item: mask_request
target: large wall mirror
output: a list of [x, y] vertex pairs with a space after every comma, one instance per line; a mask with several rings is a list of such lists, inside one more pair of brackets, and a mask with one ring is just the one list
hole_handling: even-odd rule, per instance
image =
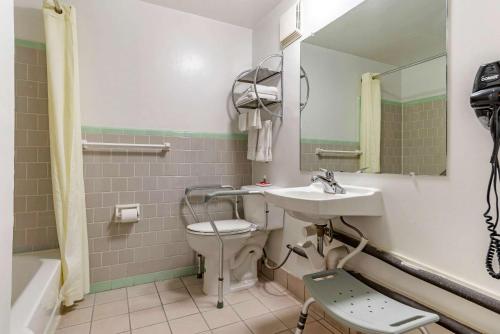
[[312, 171], [322, 168], [345, 172], [388, 173], [426, 175], [446, 175], [446, 91], [446, 30], [447, 8], [446, 0], [365, 0], [361, 4], [301, 42], [301, 65], [308, 78], [310, 90], [308, 95], [306, 81], [301, 78], [301, 102], [309, 95], [308, 103], [301, 112], [301, 170]]

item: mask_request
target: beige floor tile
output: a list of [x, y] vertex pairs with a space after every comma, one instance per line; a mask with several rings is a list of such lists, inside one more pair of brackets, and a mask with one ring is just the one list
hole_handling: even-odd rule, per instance
[[180, 279], [176, 278], [167, 280], [161, 281], [159, 281], [155, 282], [157, 288], [159, 292], [165, 291], [168, 290], [178, 289], [184, 287], [184, 285]]
[[[317, 322], [307, 323], [303, 331], [303, 334], [332, 334], [332, 331], [329, 330], [319, 322]], [[337, 334], [339, 332], [333, 332], [333, 333]]]
[[128, 300], [130, 312], [134, 312], [158, 306], [161, 306], [161, 302], [159, 297], [157, 293], [146, 295], [130, 298]]
[[189, 315], [200, 313], [196, 305], [192, 299], [186, 299], [181, 301], [164, 305], [164, 308], [168, 321]]
[[156, 288], [154, 283], [146, 283], [148, 284], [144, 284], [130, 287], [127, 288], [127, 294], [129, 299], [135, 297], [157, 293]]
[[98, 305], [97, 304], [94, 308], [93, 316], [92, 320], [94, 321], [115, 316], [129, 313], [127, 302], [126, 300], [122, 300], [114, 302]]
[[338, 321], [334, 320], [334, 319], [327, 315], [326, 314], [323, 322], [322, 320], [322, 324], [329, 329], [334, 328], [338, 331], [344, 333], [348, 333], [349, 331], [349, 327], [343, 324]]
[[151, 308], [131, 313], [130, 314], [130, 320], [132, 328], [133, 329], [149, 326], [160, 323], [166, 322], [166, 320], [162, 307], [154, 307], [156, 308]]
[[127, 298], [126, 294], [126, 290], [125, 288], [121, 288], [121, 289], [112, 290], [98, 293], [95, 295], [95, 305], [99, 305], [102, 304], [126, 299]]
[[[253, 287], [248, 290], [253, 294], [253, 295], [259, 299], [280, 296], [284, 296], [286, 295], [286, 291], [282, 289], [281, 290], [282, 287], [277, 284], [271, 284], [274, 282], [265, 281], [267, 282], [259, 282]], [[281, 288], [277, 288], [277, 287], [281, 287]]]
[[245, 322], [250, 329], [254, 334], [272, 334], [287, 330], [286, 326], [277, 318], [273, 314], [269, 313], [255, 317], [245, 320]]
[[[292, 329], [296, 328], [296, 327], [301, 309], [301, 306], [296, 306], [274, 311], [273, 313], [280, 321], [284, 323], [287, 328]], [[307, 324], [308, 324], [317, 320], [313, 313], [309, 312], [307, 320]]]
[[91, 321], [92, 311], [92, 306], [87, 308], [74, 310], [69, 311], [62, 315], [59, 323], [58, 328], [63, 328], [77, 325], [89, 322]]
[[74, 309], [80, 309], [92, 306], [94, 305], [95, 295], [96, 294], [89, 294], [85, 296], [83, 300], [76, 302], [74, 306]]
[[74, 326], [64, 328], [57, 330], [56, 330], [55, 334], [89, 334], [90, 330], [90, 322], [86, 323]]
[[235, 311], [240, 317], [242, 319], [247, 319], [268, 313], [269, 313], [269, 310], [261, 303], [257, 300], [256, 299], [252, 299], [232, 306]]
[[122, 315], [114, 317], [104, 319], [92, 322], [91, 329], [91, 334], [115, 334], [125, 332], [130, 330], [129, 316], [127, 313], [126, 315]]
[[263, 298], [258, 299], [266, 306], [266, 307], [272, 311], [273, 311], [293, 306], [297, 306], [301, 304], [293, 298], [287, 295], [283, 296], [275, 296]]
[[192, 287], [188, 287], [188, 289], [196, 304], [202, 313], [203, 312], [211, 310], [218, 308], [217, 307], [217, 296], [213, 296], [205, 295], [202, 290], [202, 286], [190, 286]]
[[181, 289], [176, 289], [163, 291], [159, 293], [161, 300], [162, 304], [167, 304], [191, 298], [186, 288], [179, 288]]
[[207, 312], [201, 313], [207, 323], [210, 329], [214, 329], [234, 323], [242, 321], [231, 307], [228, 305], [223, 308], [211, 310]]
[[211, 332], [214, 334], [252, 334], [251, 332], [246, 325], [242, 322], [238, 322], [233, 324], [215, 329]]
[[165, 323], [161, 323], [150, 326], [144, 327], [138, 329], [134, 329], [131, 334], [171, 334], [170, 328], [167, 322], [163, 322]]
[[182, 277], [181, 279], [183, 283], [187, 286], [191, 286], [202, 285], [203, 283], [203, 279], [198, 279], [196, 275], [191, 275], [193, 276]]
[[227, 294], [224, 297], [227, 302], [232, 305], [240, 303], [248, 300], [255, 299], [255, 298], [249, 291], [245, 290], [241, 291]]
[[181, 318], [170, 321], [170, 326], [173, 334], [192, 334], [204, 332], [209, 329], [201, 315], [202, 314], [196, 314]]

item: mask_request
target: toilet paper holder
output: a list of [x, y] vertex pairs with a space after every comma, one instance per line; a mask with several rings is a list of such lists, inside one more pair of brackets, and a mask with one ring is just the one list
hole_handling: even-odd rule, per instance
[[135, 223], [141, 221], [141, 215], [140, 204], [136, 203], [137, 204], [129, 204], [115, 205], [114, 222], [119, 223]]

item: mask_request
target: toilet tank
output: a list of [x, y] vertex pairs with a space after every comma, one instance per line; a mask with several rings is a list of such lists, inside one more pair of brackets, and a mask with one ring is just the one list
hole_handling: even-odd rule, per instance
[[[265, 216], [265, 200], [263, 196], [255, 195], [243, 196], [243, 206], [245, 219], [250, 222], [258, 225], [262, 230], [266, 229]], [[283, 229], [283, 209], [282, 209], [271, 204], [269, 204], [269, 212], [267, 230]], [[250, 185], [246, 186], [242, 186], [240, 190], [247, 190], [264, 192], [265, 190], [272, 189], [276, 189], [281, 187], [275, 186], [262, 187], [254, 185]]]

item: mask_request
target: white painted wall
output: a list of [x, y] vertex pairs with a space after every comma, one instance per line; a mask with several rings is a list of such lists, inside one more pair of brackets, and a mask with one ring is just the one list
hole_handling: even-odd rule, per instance
[[0, 155], [3, 161], [0, 176], [0, 264], [2, 275], [0, 281], [0, 333], [9, 333], [10, 312], [11, 304], [12, 258], [13, 216], [14, 165], [14, 44], [13, 1], [9, 0], [2, 0], [0, 4], [0, 75], [2, 82], [0, 89]]
[[[71, 4], [77, 9], [82, 121], [83, 125], [213, 132], [234, 132], [235, 123], [230, 120], [236, 116], [229, 106], [229, 95], [232, 83], [237, 74], [251, 66], [252, 30], [136, 0], [71, 0]], [[36, 13], [19, 10], [16, 16], [19, 38], [40, 39], [39, 29], [31, 26], [40, 24]], [[39, 0], [16, 0], [16, 5], [39, 9], [41, 4]], [[31, 21], [20, 21], [24, 17]]]
[[[481, 127], [469, 105], [468, 100], [476, 70], [481, 63], [497, 60], [500, 50], [497, 42], [500, 37], [500, 26], [496, 23], [500, 5], [497, 0], [484, 0], [479, 7], [477, 2], [469, 1], [449, 0], [448, 112], [448, 175], [444, 177], [358, 174], [339, 173], [338, 178], [341, 183], [369, 186], [380, 188], [384, 195], [385, 215], [379, 219], [349, 219], [365, 231], [373, 244], [406, 257], [494, 296], [500, 298], [499, 282], [488, 276], [484, 268], [484, 260], [488, 239], [487, 232], [482, 219], [482, 213], [486, 207], [484, 199], [489, 168], [488, 164], [491, 145], [489, 134]], [[299, 109], [299, 83], [300, 44], [296, 43], [284, 50], [284, 123], [275, 125], [273, 162], [269, 164], [253, 163], [253, 173], [256, 180], [265, 175], [275, 184], [285, 186], [306, 185], [311, 173], [300, 173], [299, 162], [299, 130], [300, 124]], [[499, 316], [392, 269], [378, 261], [364, 256], [354, 263], [356, 269], [385, 284], [418, 298], [425, 303], [431, 305], [470, 324], [485, 333], [498, 333]], [[319, 29], [357, 4], [359, 0], [317, 1], [307, 0], [303, 2], [305, 35]], [[253, 56], [254, 62], [266, 55], [278, 51], [279, 16], [294, 1], [284, 0], [254, 30]], [[299, 225], [288, 219], [283, 233], [273, 233], [270, 242], [270, 253], [273, 260], [281, 260], [286, 252], [283, 244], [300, 240]], [[300, 275], [311, 270], [306, 263], [293, 259], [286, 268], [291, 272]]]
[[[361, 74], [368, 72], [376, 73], [386, 71], [394, 66], [385, 64], [368, 59], [307, 43], [301, 43], [301, 64], [307, 73], [311, 87], [309, 102], [302, 115], [301, 134], [302, 138], [309, 138], [357, 142], [359, 138], [359, 101], [361, 85]], [[383, 98], [399, 100], [401, 87], [400, 75], [396, 74], [383, 80]]]
[[401, 101], [407, 101], [433, 96], [442, 95], [446, 93], [446, 57], [443, 57], [430, 61], [405, 69], [401, 71]]

